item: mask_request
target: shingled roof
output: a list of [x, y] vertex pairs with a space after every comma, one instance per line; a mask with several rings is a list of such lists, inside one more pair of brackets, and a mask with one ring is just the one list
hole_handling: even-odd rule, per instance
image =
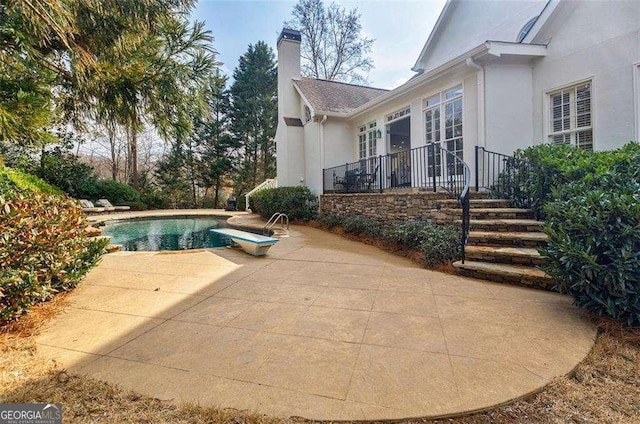
[[324, 112], [347, 113], [380, 96], [386, 93], [388, 90], [343, 83], [319, 79], [303, 78], [299, 80], [295, 80], [294, 83], [309, 102], [316, 112]]

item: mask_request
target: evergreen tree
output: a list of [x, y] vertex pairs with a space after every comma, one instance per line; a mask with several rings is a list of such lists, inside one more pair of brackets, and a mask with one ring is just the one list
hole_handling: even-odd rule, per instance
[[195, 127], [201, 153], [200, 170], [200, 177], [203, 187], [211, 188], [213, 192], [214, 208], [220, 208], [220, 191], [226, 184], [234, 163], [233, 151], [238, 147], [236, 140], [231, 134], [229, 130], [230, 95], [226, 88], [227, 77], [218, 75], [211, 79], [205, 97], [211, 113], [206, 118], [197, 120]]
[[161, 189], [162, 193], [170, 199], [171, 207], [176, 208], [187, 207], [192, 203], [191, 194], [191, 189], [189, 180], [185, 174], [186, 163], [184, 147], [181, 143], [173, 143], [170, 151], [163, 156], [156, 164], [156, 168], [154, 175], [157, 186]]
[[239, 63], [233, 74], [234, 82], [231, 88], [231, 130], [239, 145], [237, 152], [238, 161], [234, 183], [234, 192], [238, 195], [249, 190], [265, 179], [275, 177], [276, 168], [275, 151], [275, 132], [277, 120], [277, 71], [273, 50], [260, 40], [254, 45], [249, 45], [246, 53], [240, 57]]

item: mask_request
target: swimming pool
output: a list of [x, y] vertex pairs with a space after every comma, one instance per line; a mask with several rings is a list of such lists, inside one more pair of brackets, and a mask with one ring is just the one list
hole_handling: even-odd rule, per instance
[[213, 228], [227, 228], [225, 217], [175, 217], [173, 218], [137, 219], [106, 222], [102, 235], [111, 236], [111, 244], [121, 244], [123, 251], [147, 251], [180, 250], [220, 247], [232, 244], [227, 238], [210, 231]]

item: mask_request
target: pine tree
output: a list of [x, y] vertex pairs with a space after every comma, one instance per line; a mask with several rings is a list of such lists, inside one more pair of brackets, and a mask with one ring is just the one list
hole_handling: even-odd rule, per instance
[[253, 45], [249, 45], [246, 53], [240, 57], [239, 64], [233, 74], [234, 82], [230, 90], [232, 99], [231, 112], [231, 130], [239, 145], [237, 153], [239, 162], [236, 168], [236, 177], [234, 183], [234, 192], [238, 195], [252, 188], [265, 179], [275, 177], [276, 166], [275, 153], [275, 133], [277, 118], [277, 74], [274, 53], [262, 40]]
[[211, 78], [205, 97], [209, 107], [210, 115], [196, 122], [195, 127], [201, 153], [200, 170], [200, 178], [204, 187], [213, 189], [214, 208], [220, 208], [220, 191], [227, 181], [234, 164], [233, 152], [238, 146], [236, 140], [229, 131], [230, 119], [230, 96], [226, 87], [227, 77], [218, 75]]

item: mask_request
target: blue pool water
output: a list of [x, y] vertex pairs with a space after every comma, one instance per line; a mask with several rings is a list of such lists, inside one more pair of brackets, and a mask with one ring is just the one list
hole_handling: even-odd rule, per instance
[[232, 244], [227, 238], [210, 231], [213, 228], [226, 228], [226, 218], [196, 217], [185, 217], [183, 218], [153, 219], [134, 219], [107, 223], [103, 230], [103, 235], [112, 237], [110, 243], [123, 245], [122, 250], [129, 251], [146, 251], [179, 250], [220, 247]]

